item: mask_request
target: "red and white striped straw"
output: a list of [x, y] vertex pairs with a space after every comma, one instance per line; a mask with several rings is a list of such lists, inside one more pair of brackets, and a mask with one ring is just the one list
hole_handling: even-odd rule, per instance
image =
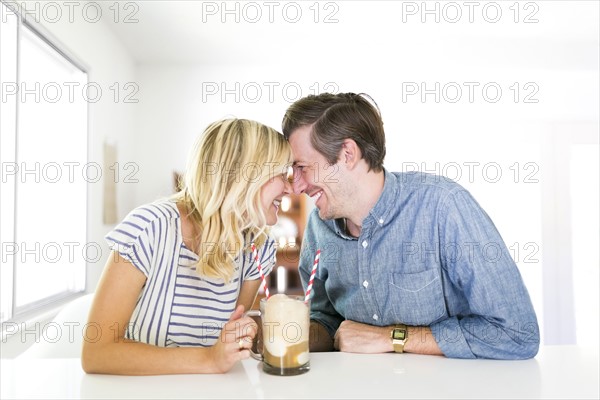
[[317, 268], [319, 261], [321, 251], [317, 250], [314, 261], [310, 277], [308, 284], [304, 302], [306, 304], [308, 303], [314, 280], [316, 273]]
[[269, 291], [268, 288], [265, 277], [263, 273], [262, 267], [260, 263], [256, 247], [254, 243], [252, 243], [251, 246], [252, 252], [261, 278], [264, 291], [267, 299], [270, 297]]

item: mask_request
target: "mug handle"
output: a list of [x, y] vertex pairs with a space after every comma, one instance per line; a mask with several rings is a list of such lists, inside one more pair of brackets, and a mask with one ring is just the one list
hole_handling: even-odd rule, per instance
[[[244, 315], [244, 316], [257, 317], [261, 317], [262, 315], [260, 310], [248, 310]], [[252, 348], [249, 349], [252, 358], [258, 361], [263, 361], [263, 356], [264, 355], [253, 352]], [[256, 339], [260, 341], [260, 338]]]

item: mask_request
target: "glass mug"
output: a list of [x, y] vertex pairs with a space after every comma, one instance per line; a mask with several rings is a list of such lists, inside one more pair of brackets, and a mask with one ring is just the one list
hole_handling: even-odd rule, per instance
[[254, 353], [251, 349], [251, 357], [263, 363], [263, 371], [269, 374], [283, 376], [298, 375], [309, 371], [310, 367], [309, 357], [310, 301], [305, 305], [303, 296], [287, 296], [283, 294], [278, 294], [260, 300], [260, 310], [251, 310], [245, 314], [249, 316], [257, 316], [261, 318], [262, 338], [262, 354]]

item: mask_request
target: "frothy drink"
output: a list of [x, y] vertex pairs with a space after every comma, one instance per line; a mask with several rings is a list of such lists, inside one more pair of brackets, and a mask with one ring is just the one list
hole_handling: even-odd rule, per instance
[[294, 375], [308, 371], [309, 367], [309, 308], [301, 298], [288, 297], [282, 294], [276, 294], [265, 300], [261, 301], [261, 306], [263, 337], [263, 350], [264, 364], [263, 369], [267, 372], [283, 375]]

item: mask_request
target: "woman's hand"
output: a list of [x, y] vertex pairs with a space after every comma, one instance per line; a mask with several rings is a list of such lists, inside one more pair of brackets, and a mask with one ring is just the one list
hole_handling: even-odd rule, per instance
[[212, 361], [213, 360], [215, 372], [223, 373], [229, 371], [237, 361], [250, 357], [250, 349], [258, 328], [254, 320], [248, 316], [244, 317], [244, 305], [238, 305], [228, 321], [223, 327], [219, 339], [215, 345], [210, 348]]

